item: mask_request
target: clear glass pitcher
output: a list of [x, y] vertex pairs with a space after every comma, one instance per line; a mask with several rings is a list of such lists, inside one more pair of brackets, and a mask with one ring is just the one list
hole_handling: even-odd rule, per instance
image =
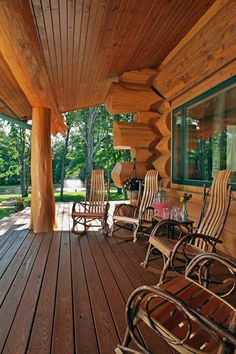
[[164, 219], [168, 218], [166, 212], [169, 206], [169, 204], [167, 198], [167, 192], [162, 189], [160, 189], [160, 190], [156, 192], [155, 197], [154, 207], [155, 211], [155, 215], [159, 217]]
[[166, 191], [165, 191], [162, 189], [160, 189], [160, 190], [156, 192], [155, 197], [155, 202], [159, 203], [166, 202], [167, 200], [167, 195]]

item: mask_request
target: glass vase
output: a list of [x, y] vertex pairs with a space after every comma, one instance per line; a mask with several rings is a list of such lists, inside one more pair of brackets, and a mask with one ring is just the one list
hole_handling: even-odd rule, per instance
[[188, 217], [188, 213], [186, 209], [186, 204], [183, 204], [182, 207], [182, 209], [180, 213], [181, 219], [181, 221], [185, 222], [186, 220], [187, 222]]

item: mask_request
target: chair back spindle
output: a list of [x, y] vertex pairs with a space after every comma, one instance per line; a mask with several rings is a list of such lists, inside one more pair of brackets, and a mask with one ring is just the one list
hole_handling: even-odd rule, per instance
[[[219, 238], [223, 229], [226, 219], [230, 202], [231, 194], [231, 189], [228, 183], [230, 176], [231, 172], [226, 170], [222, 170], [215, 176], [211, 187], [209, 190], [209, 202], [204, 215], [201, 220], [196, 233], [207, 235], [213, 237], [217, 239]], [[195, 246], [201, 249], [205, 249], [206, 243], [201, 239], [196, 239]]]
[[[155, 194], [158, 190], [159, 186], [158, 185], [158, 171], [154, 170], [148, 170], [146, 174], [144, 182], [144, 187], [143, 196], [140, 204], [139, 213], [139, 219], [141, 218], [143, 213], [145, 209], [151, 206], [153, 206], [155, 198]], [[145, 219], [147, 220], [151, 220], [153, 214], [149, 211], [146, 212]]]
[[105, 199], [106, 191], [104, 177], [104, 170], [94, 170], [92, 171], [91, 182], [90, 190], [89, 207], [89, 212], [94, 213], [103, 213], [105, 208], [105, 203], [106, 205]]

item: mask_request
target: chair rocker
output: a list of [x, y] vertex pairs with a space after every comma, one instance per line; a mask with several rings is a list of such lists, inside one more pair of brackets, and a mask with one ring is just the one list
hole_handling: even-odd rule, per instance
[[[105, 197], [108, 192], [106, 189], [104, 178], [104, 170], [93, 170], [92, 172], [90, 188], [90, 194], [89, 201], [81, 202], [73, 202], [72, 212], [71, 217], [72, 215], [73, 223], [72, 232], [76, 233], [79, 235], [85, 234], [90, 227], [101, 227], [102, 232], [105, 237], [109, 234], [109, 226], [107, 222], [108, 216], [109, 204]], [[76, 225], [82, 225], [84, 230], [76, 230]], [[101, 225], [92, 223], [95, 219], [100, 222]]]
[[[126, 307], [126, 315], [127, 329], [123, 343], [116, 348], [115, 353], [134, 353], [138, 354], [142, 353], [149, 354], [159, 353], [158, 348], [154, 351], [150, 351], [142, 340], [142, 331], [139, 325], [143, 322], [153, 330], [153, 334], [163, 339], [178, 352], [183, 353], [202, 353], [233, 354], [236, 346], [236, 310], [231, 301], [230, 297], [235, 294], [236, 266], [236, 262], [212, 253], [205, 253], [197, 256], [191, 261], [186, 269], [185, 275], [178, 275], [164, 284], [155, 286], [141, 286], [134, 291], [129, 298]], [[204, 280], [202, 276], [205, 267], [215, 272], [217, 262], [217, 272], [220, 268], [228, 271], [222, 275], [222, 283], [210, 290], [203, 286]], [[138, 351], [128, 347], [132, 339], [138, 347]], [[197, 275], [197, 281], [190, 278], [192, 274]]]
[[[231, 199], [231, 188], [228, 184], [228, 182], [231, 172], [223, 170], [219, 172], [213, 181], [212, 185], [207, 192], [204, 190], [203, 206], [201, 216], [196, 230], [194, 233], [190, 233], [183, 235], [183, 229], [182, 227], [179, 233], [179, 240], [168, 239], [165, 235], [161, 234], [164, 225], [168, 223], [178, 228], [178, 222], [174, 221], [174, 220], [162, 221], [155, 226], [152, 231], [149, 240], [149, 245], [145, 260], [141, 265], [145, 268], [147, 267], [150, 260], [150, 255], [154, 250], [158, 250], [163, 255], [164, 266], [160, 278], [161, 284], [164, 280], [168, 270], [172, 268], [174, 270], [181, 273], [191, 259], [200, 253], [205, 252], [216, 252], [216, 245], [223, 242], [219, 239], [223, 230], [228, 213]], [[207, 198], [209, 199], [207, 204]]]
[[[121, 239], [131, 239], [126, 236], [113, 235], [121, 228], [127, 228], [127, 225], [133, 225], [133, 233], [132, 238], [134, 242], [137, 240], [138, 231], [141, 231], [141, 235], [145, 233], [146, 228], [151, 226], [152, 218], [154, 211], [153, 204], [154, 202], [155, 194], [158, 190], [158, 172], [155, 170], [149, 170], [146, 174], [144, 182], [144, 189], [141, 200], [140, 205], [134, 206], [130, 204], [121, 204], [117, 205], [114, 211], [113, 218], [113, 222], [112, 226], [111, 235]], [[124, 215], [119, 215], [121, 210], [127, 210], [128, 216]]]

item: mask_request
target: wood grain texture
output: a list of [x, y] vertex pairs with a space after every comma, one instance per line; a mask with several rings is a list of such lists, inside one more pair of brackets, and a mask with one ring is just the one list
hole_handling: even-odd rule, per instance
[[29, 343], [28, 348], [28, 352], [31, 353], [37, 352], [44, 353], [50, 353], [53, 323], [55, 303], [54, 299], [57, 280], [56, 276], [58, 263], [60, 244], [60, 235], [56, 231], [52, 237], [52, 241], [48, 255], [49, 259], [46, 266], [44, 276], [40, 293], [40, 300], [37, 305], [37, 308], [35, 314], [35, 320], [33, 324]]
[[107, 95], [105, 100], [105, 104], [107, 109], [110, 113], [133, 113], [141, 111], [147, 111], [152, 110], [152, 107], [156, 106], [158, 101], [163, 100], [157, 93], [152, 90], [151, 86], [141, 84], [118, 82], [120, 83], [112, 83], [110, 87]]
[[[121, 188], [123, 186], [123, 182], [131, 176], [133, 165], [131, 162], [118, 162], [114, 167], [111, 173], [112, 178], [116, 186]], [[139, 178], [144, 178], [146, 174], [147, 171], [152, 168], [152, 165], [144, 162], [140, 163], [136, 163], [137, 170], [137, 174]]]
[[4, 59], [1, 53], [0, 56], [0, 74], [1, 78], [0, 85], [0, 95], [1, 105], [0, 112], [4, 113], [7, 115], [17, 118], [24, 118], [31, 119], [31, 106], [28, 100], [15, 79], [12, 75], [11, 71]]
[[[28, 343], [28, 337], [31, 329], [31, 325], [34, 317], [34, 311], [33, 311], [36, 307], [41, 285], [41, 281], [39, 282], [42, 278], [44, 271], [47, 259], [47, 257], [52, 238], [52, 234], [48, 233], [44, 237], [38, 254], [34, 264], [25, 288], [24, 291], [19, 308], [18, 308], [13, 326], [11, 328], [11, 332], [7, 339], [4, 349], [4, 351], [10, 353], [15, 352], [25, 354]], [[18, 326], [19, 321], [22, 325]], [[31, 311], [27, 311], [30, 307]]]
[[211, 18], [205, 24], [183, 48], [167, 63], [160, 66], [158, 75], [154, 82], [154, 86], [169, 100], [173, 100], [178, 96], [187, 91], [202, 81], [202, 79], [208, 77], [218, 70], [221, 70], [235, 60], [236, 52], [236, 37], [235, 22], [236, 4], [234, 0], [230, 0], [225, 2], [224, 6]]
[[13, 2], [2, 1], [0, 7], [0, 19], [1, 23], [0, 30], [0, 38], [1, 54], [9, 67], [16, 81], [32, 106], [41, 107], [49, 107], [53, 110], [52, 121], [52, 129], [53, 133], [59, 132], [66, 133], [66, 127], [63, 118], [59, 113], [45, 66], [42, 52], [39, 44], [36, 30], [28, 1], [23, 1], [17, 0]]
[[[84, 0], [77, 1], [51, 0], [31, 0], [32, 9], [44, 56], [47, 69], [60, 111], [67, 111], [82, 107], [103, 103], [110, 84], [121, 74], [143, 68], [151, 68], [159, 65], [170, 52], [214, 2], [214, 0], [210, 0], [202, 2], [197, 1], [179, 0], [172, 2], [158, 0], [134, 1], [119, 0], [114, 1]], [[139, 74], [138, 82], [148, 82], [151, 73], [149, 69], [142, 72], [142, 80]], [[129, 80], [126, 76], [124, 80]]]
[[52, 231], [56, 225], [55, 216], [55, 207], [53, 193], [52, 166], [50, 132], [50, 110], [43, 108], [34, 108], [32, 114], [33, 123], [32, 126], [32, 137], [31, 160], [31, 182], [32, 186], [31, 209], [31, 219], [30, 228], [35, 232], [40, 232]]
[[[55, 316], [54, 309], [65, 308], [65, 304], [71, 308], [73, 313], [74, 354], [87, 353], [112, 353], [117, 345], [124, 330], [125, 319], [124, 312], [119, 311], [124, 304], [135, 287], [146, 284], [152, 285], [157, 283], [161, 264], [153, 260], [154, 267], [158, 266], [156, 274], [142, 268], [140, 264], [146, 253], [146, 243], [121, 242], [110, 238], [103, 238], [99, 232], [91, 232], [79, 239], [69, 232], [71, 221], [70, 211], [72, 205], [57, 203], [57, 216], [60, 229], [53, 233], [41, 234], [27, 233], [27, 226], [29, 219], [29, 208], [12, 217], [0, 222], [1, 227], [9, 225], [9, 233], [2, 234], [0, 238], [7, 240], [15, 229], [23, 226], [23, 230], [17, 230], [19, 236], [25, 239], [19, 247], [15, 244], [16, 240], [4, 255], [2, 260], [9, 258], [9, 262], [0, 281], [1, 304], [0, 311], [0, 337], [1, 351], [5, 353], [4, 343], [11, 353], [20, 353], [15, 345], [20, 342], [20, 348], [25, 348], [25, 353], [53, 353], [53, 348], [49, 345], [52, 334], [51, 320], [57, 327], [69, 322], [63, 316], [63, 324], [60, 316]], [[147, 326], [141, 326], [142, 339], [155, 354], [156, 347], [162, 352], [168, 354], [172, 353], [168, 345], [157, 336], [153, 336]], [[72, 333], [69, 325], [61, 334], [62, 349], [64, 344], [68, 342], [68, 333]], [[179, 283], [173, 280], [171, 289], [178, 287]], [[196, 202], [201, 200], [200, 194], [196, 194]], [[234, 214], [231, 219], [231, 223], [236, 218]], [[222, 314], [219, 308], [218, 317]], [[112, 207], [111, 214], [114, 208], [113, 202]], [[5, 244], [1, 242], [0, 248]], [[49, 239], [51, 243], [49, 248]]]
[[138, 123], [149, 124], [147, 125], [152, 125], [160, 118], [160, 114], [156, 112], [148, 111], [146, 112], [137, 112], [134, 117], [134, 121]]
[[69, 232], [62, 232], [61, 236], [60, 255], [60, 259], [58, 273], [57, 283], [55, 311], [54, 317], [55, 317], [53, 328], [52, 345], [52, 352], [64, 354], [74, 353], [74, 344], [73, 321], [72, 298], [71, 276], [70, 255], [70, 249]]
[[113, 123], [113, 144], [114, 148], [119, 149], [142, 148], [148, 148], [154, 140], [158, 138], [158, 137], [151, 129], [148, 125], [134, 122], [124, 122], [118, 121]]

